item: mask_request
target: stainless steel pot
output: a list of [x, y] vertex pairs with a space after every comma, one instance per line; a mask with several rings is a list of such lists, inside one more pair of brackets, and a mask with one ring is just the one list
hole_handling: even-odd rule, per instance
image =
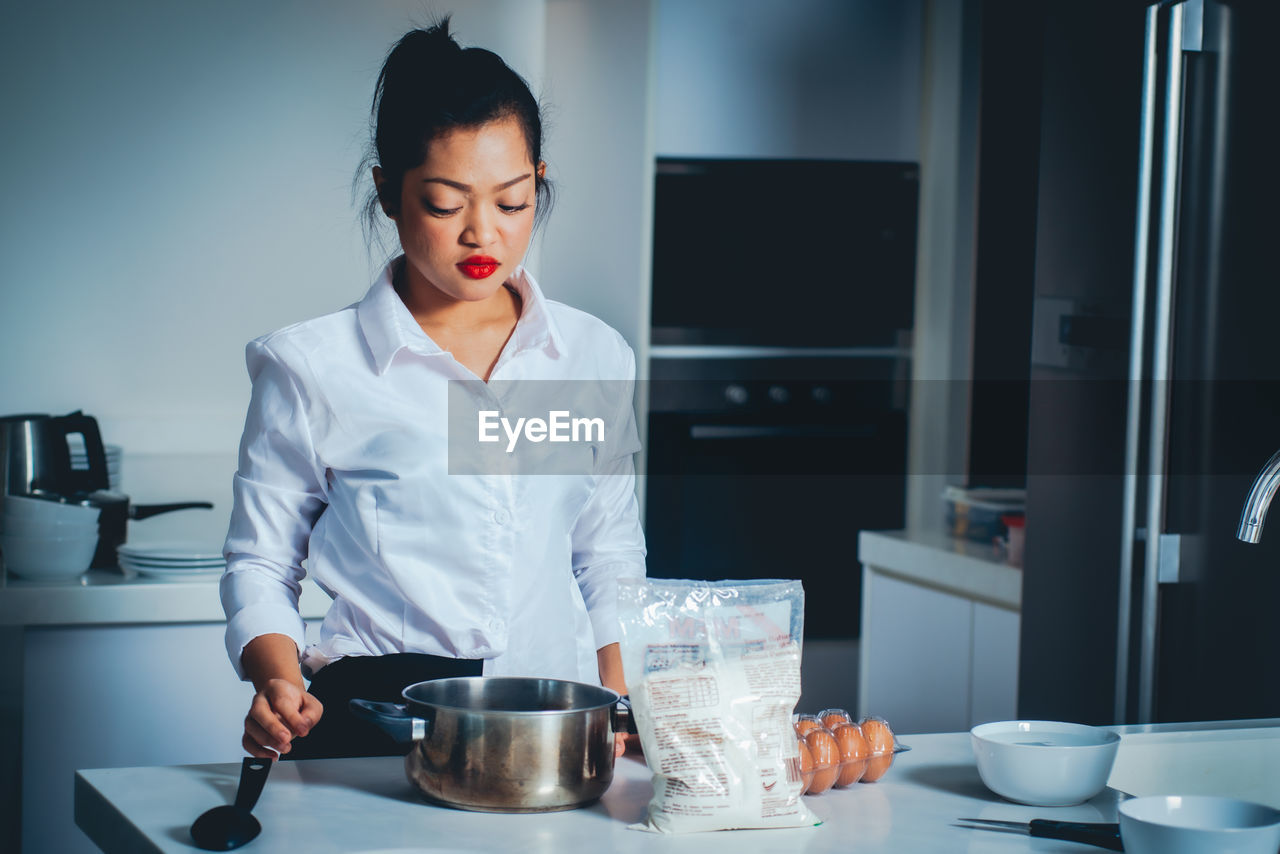
[[615, 731], [635, 731], [624, 699], [609, 689], [572, 681], [518, 677], [459, 677], [416, 683], [403, 690], [404, 705], [354, 699], [349, 703], [354, 714], [374, 723], [402, 743], [415, 742], [404, 760], [407, 778], [428, 800], [463, 809], [493, 812], [541, 812], [577, 808], [601, 797], [613, 780]]

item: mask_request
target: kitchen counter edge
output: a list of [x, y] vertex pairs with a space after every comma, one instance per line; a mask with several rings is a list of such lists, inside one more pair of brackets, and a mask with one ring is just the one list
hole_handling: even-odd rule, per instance
[[[43, 583], [8, 577], [0, 588], [0, 626], [117, 625], [189, 623], [223, 623], [225, 619], [220, 600], [218, 577], [193, 581], [173, 581], [127, 576], [112, 570], [91, 570], [75, 582]], [[304, 580], [300, 606], [302, 617], [309, 619], [323, 617], [331, 600], [311, 580]]]
[[1020, 611], [1022, 570], [1003, 563], [994, 546], [951, 537], [940, 531], [908, 530], [893, 531], [859, 531], [858, 558], [860, 563], [875, 570], [969, 598], [987, 602], [1009, 610]]

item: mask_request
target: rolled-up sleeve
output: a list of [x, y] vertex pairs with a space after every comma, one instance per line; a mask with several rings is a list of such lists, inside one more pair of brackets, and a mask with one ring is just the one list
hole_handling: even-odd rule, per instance
[[596, 462], [594, 489], [572, 530], [572, 561], [574, 573], [584, 598], [594, 635], [597, 650], [620, 639], [617, 615], [617, 579], [625, 577], [644, 577], [646, 551], [635, 488], [634, 455], [640, 450], [633, 405], [635, 367], [634, 355], [619, 337], [624, 356], [622, 375], [629, 381], [615, 384], [621, 398], [610, 436]]
[[316, 461], [307, 419], [307, 403], [299, 377], [260, 339], [246, 346], [246, 362], [252, 382], [252, 394], [240, 448], [239, 467], [233, 483], [233, 507], [224, 552], [228, 564], [220, 585], [220, 597], [227, 620], [226, 649], [239, 678], [246, 679], [240, 660], [244, 647], [255, 637], [276, 632], [293, 638], [301, 653], [305, 645], [304, 624], [297, 607], [310, 535], [316, 520], [325, 508], [324, 475]]

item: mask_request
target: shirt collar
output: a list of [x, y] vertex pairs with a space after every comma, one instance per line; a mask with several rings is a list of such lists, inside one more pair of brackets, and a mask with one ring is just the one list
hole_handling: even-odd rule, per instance
[[[396, 292], [392, 280], [394, 266], [401, 261], [401, 256], [388, 263], [357, 306], [358, 321], [379, 375], [385, 373], [398, 351], [406, 348], [422, 355], [435, 355], [445, 353], [420, 327]], [[526, 350], [542, 349], [554, 357], [567, 355], [564, 339], [548, 309], [548, 302], [534, 278], [520, 265], [507, 280], [506, 285], [515, 289], [521, 298], [521, 314], [508, 346], [513, 354]]]

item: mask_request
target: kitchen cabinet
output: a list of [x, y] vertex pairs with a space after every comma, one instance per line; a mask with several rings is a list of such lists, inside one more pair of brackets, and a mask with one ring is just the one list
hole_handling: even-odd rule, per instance
[[885, 718], [897, 733], [966, 731], [980, 722], [1016, 718], [1020, 571], [999, 562], [993, 548], [930, 533], [906, 532], [879, 533], [862, 532], [858, 540], [863, 582], [863, 607], [859, 675], [859, 716], [870, 714]]
[[[10, 578], [0, 586], [0, 624], [6, 644], [4, 659], [4, 768], [13, 769], [21, 794], [0, 805], [0, 850], [32, 853], [89, 854], [98, 850], [73, 823], [73, 782], [76, 769], [239, 760], [243, 720], [253, 690], [238, 680], [226, 657], [217, 581], [167, 582], [125, 578], [117, 572], [91, 571], [81, 584], [39, 584]], [[309, 633], [316, 631], [328, 598], [309, 582], [304, 585], [302, 607]]]

